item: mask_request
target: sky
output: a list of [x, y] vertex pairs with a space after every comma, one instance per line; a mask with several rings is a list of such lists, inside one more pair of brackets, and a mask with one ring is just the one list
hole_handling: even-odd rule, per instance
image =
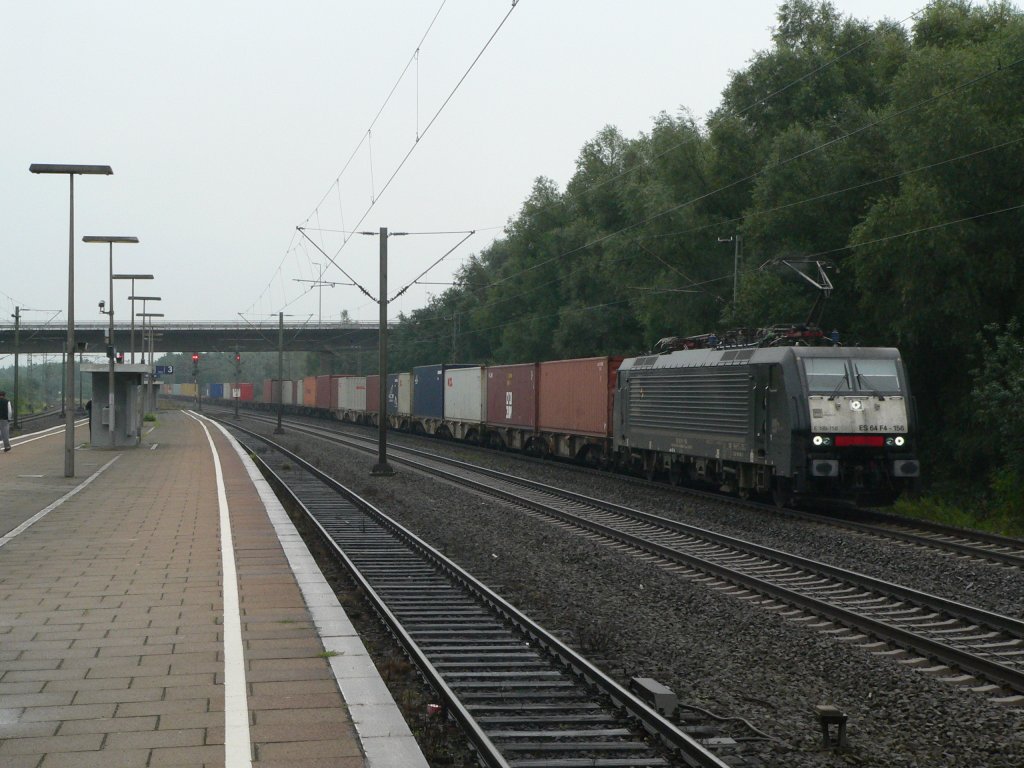
[[[84, 235], [137, 236], [140, 243], [113, 246], [113, 272], [154, 274], [155, 280], [136, 283], [136, 294], [162, 297], [146, 308], [170, 322], [274, 322], [281, 311], [288, 321], [376, 321], [378, 285], [379, 237], [345, 232], [408, 232], [388, 240], [389, 297], [408, 285], [472, 231], [476, 232], [389, 306], [390, 318], [426, 305], [472, 255], [486, 248], [517, 214], [539, 175], [566, 186], [582, 146], [608, 124], [630, 139], [650, 130], [656, 115], [687, 110], [699, 121], [716, 107], [732, 72], [743, 69], [757, 51], [769, 48], [778, 4], [769, 0], [618, 0], [385, 0], [363, 1], [180, 0], [176, 2], [42, 0], [26, 3], [6, 1], [0, 28], [0, 294], [1, 324], [20, 305], [25, 323], [66, 323], [70, 186], [66, 176], [31, 174], [32, 163], [110, 165], [114, 175], [75, 177], [75, 311], [77, 323], [106, 323], [97, 302], [108, 299], [108, 246], [81, 242]], [[906, 20], [928, 0], [834, 0], [840, 12], [867, 20]], [[118, 325], [130, 318], [129, 283], [114, 282], [114, 308]]]

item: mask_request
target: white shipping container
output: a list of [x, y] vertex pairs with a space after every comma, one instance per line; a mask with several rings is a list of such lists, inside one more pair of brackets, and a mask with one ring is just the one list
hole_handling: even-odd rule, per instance
[[470, 422], [483, 422], [486, 418], [486, 380], [483, 374], [483, 367], [453, 368], [445, 370], [444, 417], [446, 421], [450, 420]]
[[294, 405], [294, 382], [290, 380], [282, 380], [282, 391], [281, 396], [283, 405]]
[[338, 394], [338, 408], [340, 412], [353, 411], [366, 411], [366, 377], [360, 376], [344, 377], [337, 380]]
[[398, 415], [403, 416], [411, 416], [412, 412], [412, 372], [398, 373]]

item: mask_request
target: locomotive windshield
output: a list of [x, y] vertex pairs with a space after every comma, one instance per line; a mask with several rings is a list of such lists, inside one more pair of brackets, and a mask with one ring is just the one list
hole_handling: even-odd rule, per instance
[[836, 358], [807, 358], [803, 361], [807, 378], [809, 391], [830, 393], [847, 392], [851, 390], [850, 380], [845, 360]]
[[854, 359], [854, 364], [857, 382], [862, 389], [875, 390], [889, 392], [896, 392], [900, 391], [896, 361], [891, 359]]

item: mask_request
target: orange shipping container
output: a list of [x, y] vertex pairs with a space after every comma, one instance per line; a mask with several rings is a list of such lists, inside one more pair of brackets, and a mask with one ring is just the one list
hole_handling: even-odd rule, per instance
[[611, 434], [613, 401], [616, 373], [623, 357], [598, 357], [544, 362], [538, 364], [539, 375], [537, 397], [538, 418], [537, 427], [539, 431], [605, 437]]

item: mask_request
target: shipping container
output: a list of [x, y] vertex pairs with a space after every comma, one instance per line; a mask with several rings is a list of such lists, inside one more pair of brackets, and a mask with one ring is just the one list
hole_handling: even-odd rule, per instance
[[611, 433], [613, 397], [615, 386], [615, 374], [623, 358], [619, 357], [597, 357], [543, 362], [538, 364], [537, 404], [538, 408], [538, 429], [545, 432], [606, 437]]
[[394, 373], [388, 375], [387, 394], [387, 412], [388, 416], [409, 417], [412, 412], [412, 373]]
[[274, 397], [274, 381], [268, 378], [263, 380], [260, 396], [260, 401], [263, 403], [271, 403], [275, 402]]
[[316, 407], [317, 385], [317, 376], [307, 376], [302, 380], [301, 399], [301, 403], [297, 400], [296, 405], [300, 404], [305, 406], [312, 407]]
[[195, 383], [189, 382], [176, 385], [180, 387], [178, 394], [189, 397], [196, 397], [197, 387]]
[[342, 416], [349, 414], [349, 418], [354, 413], [367, 411], [367, 377], [357, 376], [347, 376], [336, 380], [338, 411]]
[[315, 377], [315, 407], [319, 409], [330, 410], [331, 406], [331, 378], [330, 374], [323, 374]]
[[330, 391], [330, 402], [329, 407], [331, 411], [339, 411], [339, 395], [340, 391], [339, 382], [342, 379], [352, 377], [348, 374], [331, 374], [330, 377], [329, 387]]
[[444, 409], [445, 381], [446, 371], [470, 367], [478, 367], [467, 364], [437, 364], [415, 367], [412, 373], [412, 414], [418, 419], [431, 419], [440, 420], [445, 417]]
[[537, 423], [537, 363], [526, 363], [513, 365], [491, 366], [486, 369], [486, 396], [487, 400], [486, 421], [489, 426], [498, 427], [511, 427], [528, 430], [535, 430]]
[[482, 424], [486, 417], [486, 381], [483, 367], [476, 366], [447, 370], [445, 375], [444, 408], [445, 420], [450, 421], [457, 421]]
[[294, 395], [295, 389], [294, 382], [290, 380], [283, 380], [281, 383], [281, 401], [283, 405], [293, 405], [295, 402]]
[[413, 390], [413, 414], [417, 419], [429, 418], [439, 420], [443, 418], [444, 410], [444, 366], [440, 364], [414, 367], [412, 374]]
[[255, 400], [255, 387], [253, 383], [249, 382], [243, 382], [239, 384], [240, 394], [239, 399], [244, 402], [251, 402]]
[[366, 411], [369, 413], [379, 413], [380, 409], [380, 392], [379, 388], [380, 382], [380, 376], [377, 374], [366, 376]]
[[216, 382], [206, 385], [207, 389], [206, 396], [213, 399], [223, 399], [225, 396], [223, 383]]

